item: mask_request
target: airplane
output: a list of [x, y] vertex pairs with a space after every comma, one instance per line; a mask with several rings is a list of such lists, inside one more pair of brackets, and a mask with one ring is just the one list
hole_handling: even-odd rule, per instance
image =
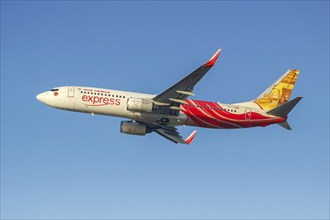
[[228, 104], [223, 103], [188, 99], [189, 96], [194, 96], [193, 91], [195, 86], [209, 70], [213, 67], [221, 52], [220, 48], [209, 60], [187, 76], [158, 95], [147, 94], [125, 91], [114, 90], [81, 86], [66, 86], [56, 87], [48, 91], [41, 93], [36, 96], [37, 100], [51, 107], [58, 109], [93, 114], [115, 116], [130, 119], [127, 121], [121, 121], [120, 128], [121, 133], [136, 135], [145, 135], [148, 133], [154, 132], [167, 139], [175, 143], [187, 144], [191, 144], [196, 134], [196, 130], [191, 133], [185, 140], [179, 133], [176, 126], [191, 126], [207, 128], [229, 129], [246, 128], [254, 127], [258, 126], [265, 127], [275, 123], [286, 129], [292, 130], [287, 120], [289, 113], [303, 97], [297, 97], [289, 101], [290, 96], [300, 71], [295, 69], [290, 69], [286, 72], [255, 99], [247, 102]]

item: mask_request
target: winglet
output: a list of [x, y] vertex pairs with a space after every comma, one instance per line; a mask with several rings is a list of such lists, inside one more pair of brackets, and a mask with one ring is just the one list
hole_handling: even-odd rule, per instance
[[197, 132], [197, 130], [194, 130], [185, 140], [185, 141], [187, 144], [191, 144]]
[[215, 63], [221, 52], [221, 49], [219, 49], [212, 57], [208, 62], [203, 65], [207, 67], [212, 67]]

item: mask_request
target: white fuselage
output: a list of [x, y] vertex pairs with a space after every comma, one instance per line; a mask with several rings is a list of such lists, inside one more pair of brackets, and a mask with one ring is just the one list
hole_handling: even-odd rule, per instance
[[[37, 96], [38, 100], [50, 106], [59, 109], [86, 113], [115, 116], [134, 120], [148, 122], [152, 123], [156, 121], [160, 121], [165, 115], [154, 113], [131, 111], [127, 110], [127, 101], [131, 98], [135, 98], [152, 99], [155, 95], [131, 92], [96, 88], [79, 86], [64, 86], [55, 88], [56, 91], [49, 91], [42, 93]], [[187, 120], [186, 114], [180, 113], [179, 116], [172, 116], [166, 115], [166, 118], [169, 119], [168, 124], [175, 126], [178, 125], [183, 125]]]
[[55, 88], [49, 91], [42, 93], [37, 96], [38, 100], [54, 108], [85, 113], [105, 115], [120, 117], [142, 122], [152, 124], [159, 124], [171, 126], [175, 126], [186, 125], [213, 128], [237, 128], [259, 126], [265, 126], [278, 121], [277, 117], [269, 115], [256, 104], [251, 102], [235, 104], [223, 104], [216, 102], [212, 102], [192, 100], [186, 100], [187, 104], [182, 105], [182, 111], [177, 115], [163, 114], [156, 111], [151, 112], [130, 110], [131, 105], [130, 100], [137, 99], [152, 100], [156, 95], [131, 92], [79, 86], [64, 86]]

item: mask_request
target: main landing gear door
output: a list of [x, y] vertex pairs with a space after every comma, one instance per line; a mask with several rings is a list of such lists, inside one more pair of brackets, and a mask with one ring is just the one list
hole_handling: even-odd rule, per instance
[[74, 97], [74, 92], [75, 88], [73, 87], [68, 87], [68, 97]]

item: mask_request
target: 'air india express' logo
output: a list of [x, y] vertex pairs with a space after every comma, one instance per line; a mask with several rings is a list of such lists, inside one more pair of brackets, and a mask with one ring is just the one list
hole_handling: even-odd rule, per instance
[[100, 106], [111, 105], [115, 105], [119, 106], [120, 104], [120, 99], [109, 98], [107, 97], [102, 97], [90, 95], [83, 95], [82, 98], [83, 104], [89, 106]]

